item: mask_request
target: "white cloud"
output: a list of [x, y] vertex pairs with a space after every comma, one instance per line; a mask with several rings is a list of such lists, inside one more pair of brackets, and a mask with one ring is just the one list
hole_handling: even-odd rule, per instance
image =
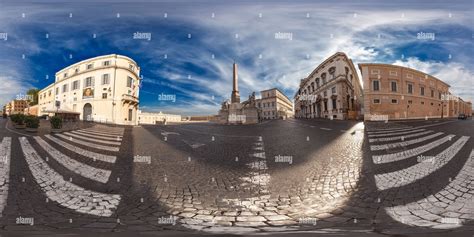
[[13, 99], [18, 98], [16, 97], [20, 94], [24, 95], [28, 89], [33, 88], [31, 85], [27, 84], [18, 79], [21, 77], [4, 76], [0, 76], [0, 84], [2, 89], [0, 91], [0, 104], [2, 107], [7, 103]]
[[[167, 48], [144, 45], [132, 48], [120, 30], [126, 25], [125, 17], [134, 16], [143, 21], [150, 20], [162, 20], [162, 15], [146, 5], [138, 5], [125, 9], [117, 9], [117, 4], [111, 12], [123, 12], [123, 24], [117, 26], [121, 34], [107, 39], [119, 48], [128, 48], [149, 56], [151, 65], [156, 64], [162, 65], [151, 71], [153, 75], [143, 75], [147, 78], [147, 83], [159, 85], [163, 83], [178, 93], [184, 93], [193, 99], [179, 106], [183, 113], [200, 110], [217, 113], [220, 101], [210, 101], [211, 94], [220, 99], [229, 98], [232, 86], [232, 63], [235, 58], [239, 66], [239, 83], [242, 99], [246, 99], [251, 92], [276, 87], [281, 88], [291, 99], [298, 88], [300, 79], [306, 76], [324, 59], [338, 51], [344, 51], [356, 64], [360, 62], [377, 62], [392, 63], [378, 60], [385, 57], [392, 57], [395, 53], [391, 47], [412, 42], [415, 36], [407, 35], [393, 35], [388, 31], [406, 32], [407, 29], [420, 28], [442, 24], [457, 24], [472, 28], [468, 23], [470, 9], [456, 8], [451, 11], [453, 17], [449, 17], [447, 11], [411, 4], [395, 8], [382, 6], [327, 3], [298, 3], [292, 4], [283, 3], [274, 5], [256, 4], [217, 4], [211, 7], [202, 7], [191, 5], [180, 5], [179, 10], [169, 12], [169, 24], [191, 30], [194, 38], [189, 43], [170, 39], [169, 36], [153, 35], [153, 40], [166, 41]], [[458, 72], [464, 67], [461, 63], [440, 65], [433, 62], [419, 63], [412, 67], [421, 71], [438, 71], [440, 77], [447, 76], [454, 92], [461, 95], [466, 94], [471, 81], [463, 79], [450, 82], [453, 71], [441, 67], [448, 66]], [[52, 19], [40, 17], [41, 10], [46, 14], [68, 12], [68, 9], [41, 9], [36, 6], [29, 16], [51, 25], [67, 26], [66, 22], [52, 22]], [[89, 20], [80, 23], [87, 28], [103, 30], [102, 35], [115, 33], [112, 29], [104, 26], [94, 13]], [[78, 48], [83, 42], [73, 40], [62, 42], [63, 48], [70, 49]], [[288, 32], [293, 34], [293, 40], [274, 39], [275, 32]], [[194, 74], [186, 65], [194, 65], [206, 69], [206, 75]], [[15, 21], [7, 20], [2, 26], [8, 25], [8, 30], [15, 31]], [[457, 76], [464, 78], [468, 75], [472, 78], [471, 68]], [[19, 8], [6, 10], [7, 15], [19, 13]], [[164, 54], [168, 54], [168, 62], [162, 63]], [[153, 100], [145, 105], [154, 107]], [[211, 18], [211, 12], [215, 13], [216, 18]], [[156, 81], [156, 78], [164, 78], [164, 81]], [[90, 8], [91, 13], [99, 10]], [[239, 38], [235, 39], [234, 34], [239, 34]], [[415, 62], [412, 58], [405, 62]], [[191, 74], [192, 78], [188, 80], [187, 75]], [[215, 54], [215, 58], [211, 59], [211, 54]], [[80, 12], [74, 15], [80, 17]], [[305, 16], [310, 12], [310, 18]], [[381, 39], [376, 37], [381, 33]], [[261, 53], [262, 59], [257, 58]], [[263, 18], [257, 17], [261, 13]], [[377, 52], [375, 48], [383, 50]]]

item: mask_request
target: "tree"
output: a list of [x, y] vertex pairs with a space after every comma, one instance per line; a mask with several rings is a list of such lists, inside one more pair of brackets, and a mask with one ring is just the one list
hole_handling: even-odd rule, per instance
[[36, 88], [32, 88], [34, 89], [29, 89], [26, 94], [32, 97], [31, 98], [31, 99], [29, 103], [30, 106], [37, 105], [38, 103], [38, 94], [40, 90]]

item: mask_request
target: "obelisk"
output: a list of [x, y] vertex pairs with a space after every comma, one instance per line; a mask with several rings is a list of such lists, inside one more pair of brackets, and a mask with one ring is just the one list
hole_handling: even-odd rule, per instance
[[231, 103], [240, 103], [240, 97], [238, 87], [238, 76], [237, 69], [237, 65], [234, 61], [233, 66], [233, 90], [231, 96]]

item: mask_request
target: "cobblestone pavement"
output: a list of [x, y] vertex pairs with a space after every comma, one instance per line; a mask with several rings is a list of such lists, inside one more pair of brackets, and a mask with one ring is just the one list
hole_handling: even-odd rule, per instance
[[3, 118], [0, 122], [0, 235], [30, 231], [37, 233], [75, 232], [86, 231], [112, 233], [175, 233], [179, 234], [206, 233], [250, 234], [255, 233], [294, 233], [333, 234], [342, 232], [362, 235], [381, 234], [413, 235], [424, 234], [463, 234], [471, 237], [474, 230], [474, 154], [472, 136], [474, 125], [473, 120], [461, 121], [448, 120], [387, 123], [316, 120], [276, 120], [248, 126], [225, 126], [205, 123], [178, 125], [125, 127], [96, 124], [76, 127], [58, 134], [50, 134], [45, 130], [33, 135], [11, 127]]

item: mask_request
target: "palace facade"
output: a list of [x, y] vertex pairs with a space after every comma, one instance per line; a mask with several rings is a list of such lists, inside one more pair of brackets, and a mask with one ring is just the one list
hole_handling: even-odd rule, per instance
[[453, 96], [449, 93], [449, 85], [435, 77], [413, 69], [395, 65], [370, 63], [368, 64], [359, 64], [364, 84], [364, 96], [365, 120], [374, 120], [375, 117], [380, 118], [385, 117], [389, 120], [406, 119], [417, 119], [454, 117], [454, 104], [457, 97]]
[[39, 115], [48, 114], [60, 114], [67, 117], [77, 117], [81, 120], [128, 125], [138, 125], [138, 116], [137, 114], [139, 102], [140, 68], [135, 61], [128, 57], [115, 54], [111, 54], [92, 58], [81, 61], [65, 68], [56, 73], [55, 78], [55, 82], [40, 91], [38, 97]]
[[278, 119], [282, 118], [284, 119], [289, 118], [294, 116], [293, 104], [289, 98], [282, 92], [276, 88], [271, 89], [260, 91], [261, 98], [256, 100], [257, 102], [257, 107], [259, 110], [259, 117], [262, 119]]
[[351, 59], [348, 58], [346, 54], [339, 52], [331, 56], [318, 66], [305, 78], [301, 79], [299, 89], [294, 97], [295, 111], [295, 117], [300, 118], [322, 118], [343, 120], [348, 119], [359, 119], [362, 115], [362, 102], [363, 100], [362, 87], [358, 77], [356, 69], [353, 64]]

